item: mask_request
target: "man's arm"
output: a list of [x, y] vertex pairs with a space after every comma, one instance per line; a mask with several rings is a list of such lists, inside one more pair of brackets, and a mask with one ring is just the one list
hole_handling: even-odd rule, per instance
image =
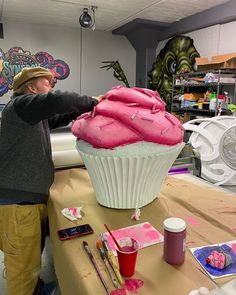
[[76, 93], [68, 92], [63, 92], [58, 91], [54, 92], [50, 92], [46, 94], [26, 94], [15, 98], [14, 103], [14, 107], [18, 116], [28, 123], [33, 125], [37, 123], [42, 120], [49, 119], [53, 117], [58, 114], [78, 113], [78, 115], [92, 110], [94, 106], [98, 103], [97, 99], [87, 96], [81, 96]]
[[81, 113], [74, 112], [72, 113], [62, 114], [60, 115], [58, 114], [48, 119], [49, 127], [50, 129], [54, 129], [60, 127], [67, 126], [71, 121], [76, 119], [80, 114]]

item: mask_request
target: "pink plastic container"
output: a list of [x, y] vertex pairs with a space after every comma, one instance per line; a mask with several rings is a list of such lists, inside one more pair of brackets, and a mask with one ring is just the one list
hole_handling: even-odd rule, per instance
[[184, 263], [185, 257], [185, 249], [186, 229], [186, 225], [185, 221], [179, 218], [169, 218], [164, 221], [164, 243], [163, 256], [165, 261], [170, 264], [175, 265], [180, 265]]

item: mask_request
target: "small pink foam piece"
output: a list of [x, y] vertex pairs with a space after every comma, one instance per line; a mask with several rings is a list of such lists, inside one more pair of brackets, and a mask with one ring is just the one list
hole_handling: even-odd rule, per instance
[[141, 288], [144, 284], [144, 282], [142, 280], [133, 278], [131, 279], [126, 279], [125, 281], [125, 285], [124, 287], [130, 292], [136, 292], [137, 289]]
[[68, 207], [69, 212], [74, 216], [76, 216], [78, 211], [78, 209], [73, 207], [69, 208]]

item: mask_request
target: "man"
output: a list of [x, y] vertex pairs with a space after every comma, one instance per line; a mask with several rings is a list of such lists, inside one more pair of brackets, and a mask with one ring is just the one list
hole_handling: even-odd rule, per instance
[[52, 91], [53, 74], [48, 70], [41, 67], [25, 68], [13, 78], [13, 95], [11, 99], [6, 105], [2, 113], [0, 139], [0, 248], [4, 253], [4, 259], [6, 271], [7, 295], [42, 295], [53, 294], [55, 288], [41, 283], [38, 278], [40, 270], [41, 256], [41, 247], [43, 247], [43, 233], [42, 228], [45, 223], [47, 215], [46, 205], [49, 194], [49, 190], [54, 178], [54, 169], [51, 152], [50, 129], [66, 125], [82, 113], [91, 111], [99, 100], [86, 96], [80, 96], [75, 93]]

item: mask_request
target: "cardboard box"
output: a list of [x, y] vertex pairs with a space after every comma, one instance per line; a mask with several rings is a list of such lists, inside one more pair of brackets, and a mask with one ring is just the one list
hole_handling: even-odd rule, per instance
[[202, 93], [184, 93], [184, 100], [189, 101], [194, 101], [194, 102], [199, 100], [199, 98], [201, 98], [203, 96]]
[[236, 53], [230, 53], [232, 54], [228, 54], [213, 56], [210, 61], [206, 57], [202, 57], [196, 58], [196, 63], [198, 70], [209, 70], [228, 69], [236, 69]]

